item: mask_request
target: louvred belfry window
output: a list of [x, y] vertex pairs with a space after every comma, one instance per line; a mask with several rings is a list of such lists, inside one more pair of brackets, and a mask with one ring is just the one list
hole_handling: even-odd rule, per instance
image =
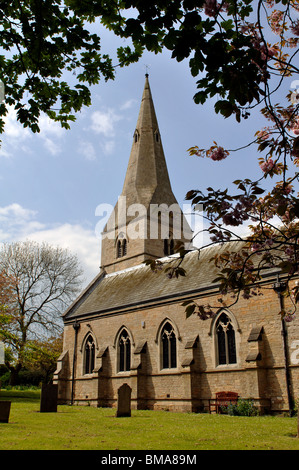
[[127, 252], [127, 241], [125, 238], [121, 240], [118, 240], [117, 244], [116, 253], [116, 257], [118, 258], [122, 258], [120, 257], [126, 256]]
[[123, 257], [122, 256], [122, 247], [120, 239], [117, 243], [117, 258]]

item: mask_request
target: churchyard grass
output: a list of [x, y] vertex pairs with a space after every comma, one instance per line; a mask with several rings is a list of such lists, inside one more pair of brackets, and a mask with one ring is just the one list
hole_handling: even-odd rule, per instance
[[185, 450], [299, 450], [299, 440], [296, 436], [297, 426], [297, 417], [269, 416], [249, 417], [187, 413], [175, 413], [164, 411], [132, 411], [132, 417], [116, 418], [116, 409], [59, 405], [57, 413], [39, 413], [40, 395], [38, 390], [27, 391], [3, 390], [0, 393], [0, 400], [12, 400], [9, 423], [0, 423], [0, 450], [166, 450], [172, 451]]

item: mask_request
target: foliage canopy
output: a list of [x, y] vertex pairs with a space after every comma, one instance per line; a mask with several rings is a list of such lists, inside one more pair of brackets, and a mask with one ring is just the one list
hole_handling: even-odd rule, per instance
[[[251, 142], [261, 174], [259, 180], [239, 179], [234, 182], [235, 190], [209, 188], [205, 191], [194, 189], [189, 191], [186, 198], [196, 204], [203, 203], [212, 243], [226, 243], [241, 240], [233, 230], [246, 222], [251, 224], [251, 232], [242, 251], [228, 254], [215, 260], [222, 274], [218, 279], [223, 295], [233, 290], [247, 297], [252, 293], [251, 286], [260, 280], [261, 270], [274, 266], [281, 270], [289, 281], [298, 271], [298, 224], [299, 206], [297, 189], [299, 157], [299, 92], [297, 77], [299, 71], [297, 58], [299, 37], [298, 0], [174, 0], [156, 0], [152, 3], [145, 0], [15, 0], [2, 0], [0, 8], [1, 33], [0, 44], [5, 53], [0, 56], [0, 78], [5, 86], [5, 100], [0, 106], [0, 130], [3, 131], [3, 119], [11, 105], [16, 108], [19, 121], [37, 133], [39, 116], [42, 111], [66, 128], [80, 107], [90, 104], [90, 85], [95, 84], [102, 78], [106, 80], [113, 79], [116, 66], [125, 66], [140, 59], [144, 50], [158, 54], [166, 48], [171, 51], [173, 59], [179, 62], [188, 60], [191, 74], [196, 80], [195, 103], [202, 104], [213, 97], [216, 111], [226, 118], [233, 117], [239, 122], [250, 117], [253, 109], [259, 109], [268, 123], [263, 129], [259, 129]], [[100, 26], [111, 30], [126, 43], [117, 49], [118, 64], [113, 65], [110, 55], [100, 53]], [[195, 145], [189, 148], [190, 155], [220, 161], [229, 157], [230, 152], [214, 142], [210, 149], [202, 149]], [[182, 274], [181, 265], [167, 267], [167, 275]], [[265, 196], [263, 184], [266, 178], [274, 180], [271, 189]], [[206, 317], [212, 312], [201, 305], [198, 313]], [[281, 91], [286, 80], [288, 84], [288, 95], [282, 98]], [[258, 267], [253, 265], [253, 255], [259, 255]], [[298, 287], [292, 293], [295, 303], [298, 299]]]

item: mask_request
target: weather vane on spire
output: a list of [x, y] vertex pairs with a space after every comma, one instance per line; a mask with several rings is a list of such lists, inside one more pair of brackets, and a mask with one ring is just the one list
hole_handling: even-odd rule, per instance
[[148, 77], [149, 73], [148, 74], [150, 67], [150, 65], [146, 64], [144, 65], [146, 70], [146, 75], [145, 73], [146, 77]]

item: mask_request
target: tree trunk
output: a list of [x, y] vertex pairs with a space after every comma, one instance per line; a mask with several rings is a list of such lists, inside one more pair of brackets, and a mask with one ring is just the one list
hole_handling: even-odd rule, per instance
[[21, 364], [17, 364], [15, 367], [11, 366], [9, 368], [11, 373], [9, 381], [9, 385], [14, 386], [19, 384], [19, 375], [18, 375], [21, 368], [22, 367]]

